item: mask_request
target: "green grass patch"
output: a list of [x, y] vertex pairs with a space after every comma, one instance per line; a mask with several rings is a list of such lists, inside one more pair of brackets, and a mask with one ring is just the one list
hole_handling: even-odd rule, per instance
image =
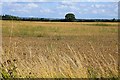
[[94, 24], [85, 24], [83, 25], [95, 26], [118, 26], [114, 24], [110, 24], [100, 23], [96, 23]]

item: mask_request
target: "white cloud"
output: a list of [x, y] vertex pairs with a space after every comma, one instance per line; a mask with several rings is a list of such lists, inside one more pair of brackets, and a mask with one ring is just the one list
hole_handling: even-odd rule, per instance
[[[108, 4], [104, 3], [85, 3], [79, 2], [81, 3], [74, 2], [70, 2], [64, 1], [62, 2], [56, 3], [55, 5], [51, 5], [50, 7], [47, 5], [40, 3], [34, 3], [30, 2], [26, 3], [8, 3], [4, 5], [6, 5], [8, 9], [6, 10], [10, 10], [13, 14], [13, 11], [15, 15], [16, 13], [25, 14], [26, 12], [26, 15], [32, 15], [32, 14], [36, 16], [37, 15], [47, 15], [47, 14], [51, 15], [57, 13], [57, 15], [61, 15], [62, 16], [66, 14], [67, 13], [73, 13], [77, 15], [81, 14], [85, 15], [83, 14], [87, 15], [92, 14], [90, 15], [94, 16], [94, 14], [100, 14], [97, 16], [102, 15], [108, 15], [106, 16], [110, 15], [111, 12], [113, 14], [115, 11], [117, 15], [118, 8], [117, 7], [117, 3], [109, 3], [111, 4], [107, 3]], [[49, 4], [51, 4], [50, 2]]]
[[37, 4], [33, 3], [29, 2], [31, 3], [20, 3], [10, 2], [12, 3], [8, 3], [3, 6], [10, 6], [10, 7], [9, 11], [13, 12], [22, 13], [28, 13], [32, 11], [34, 9], [39, 7]]
[[62, 0], [61, 5], [70, 6], [72, 6], [76, 4], [77, 3], [65, 1], [63, 1]]
[[30, 17], [36, 17], [34, 16], [27, 16]]
[[12, 8], [23, 7], [23, 4], [15, 3], [17, 2], [6, 2], [8, 3], [3, 3], [3, 6], [10, 6], [10, 8]]
[[105, 9], [102, 9], [98, 10], [92, 10], [91, 13], [94, 14], [105, 14], [106, 12], [106, 10]]
[[[81, 14], [89, 14], [87, 13], [92, 14], [100, 14], [101, 15], [113, 13], [116, 11], [117, 13], [117, 8], [116, 10], [112, 10], [112, 13], [111, 10], [112, 8], [110, 7], [115, 7], [116, 5], [117, 4], [113, 5], [113, 3], [111, 4], [107, 4], [103, 3], [105, 4], [99, 3], [94, 3], [90, 4], [84, 3], [86, 4], [82, 3], [74, 3], [76, 2], [70, 3], [72, 2], [67, 3], [67, 1], [63, 2], [62, 3], [58, 5], [58, 9], [64, 10], [64, 12], [65, 12], [69, 11], [74, 12], [78, 14], [78, 13]], [[60, 13], [61, 15], [63, 14], [61, 13]]]
[[57, 9], [69, 10], [72, 11], [78, 11], [79, 10], [78, 6], [75, 5], [78, 3], [72, 2], [68, 2], [64, 1], [62, 2], [58, 5]]
[[47, 13], [51, 13], [55, 12], [50, 9], [41, 9], [40, 12], [41, 13], [47, 14], [45, 13], [49, 14]]
[[109, 15], [111, 13], [115, 13], [113, 10], [112, 12], [106, 9], [92, 9], [94, 10], [90, 10], [92, 11], [88, 13], [95, 14], [104, 14], [102, 15], [106, 14]]
[[70, 9], [76, 11], [78, 11], [80, 9], [76, 6], [71, 6]]
[[14, 12], [21, 13], [25, 14], [23, 13], [29, 13], [29, 11], [28, 10], [20, 9], [22, 10], [17, 9], [13, 9], [9, 11]]
[[30, 3], [28, 4], [24, 7], [33, 8], [37, 8], [38, 6], [38, 5], [34, 3]]
[[59, 2], [63, 1], [70, 2], [119, 2], [119, 0], [1, 0], [1, 2]]
[[95, 7], [98, 8], [104, 7], [104, 5], [98, 4], [96, 4]]
[[1, 2], [43, 2], [48, 1], [50, 0], [1, 0]]
[[92, 3], [91, 8], [104, 8], [109, 6], [110, 5], [100, 4], [93, 4]]
[[75, 6], [75, 3], [63, 1], [61, 2], [60, 3], [58, 7], [59, 8], [66, 8]]
[[75, 14], [75, 12], [67, 12], [64, 14], [71, 13]]
[[118, 12], [118, 8], [117, 6], [114, 10], [117, 14]]
[[2, 4], [5, 6], [10, 6], [12, 8], [17, 8], [21, 9], [26, 8], [27, 9], [40, 7], [36, 4], [31, 2], [25, 3], [19, 3], [13, 2], [9, 2], [7, 3]]

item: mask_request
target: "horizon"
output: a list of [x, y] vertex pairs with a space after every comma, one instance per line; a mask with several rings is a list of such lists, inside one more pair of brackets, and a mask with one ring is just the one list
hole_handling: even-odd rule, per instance
[[[88, 18], [75, 18], [78, 19], [82, 19], [80, 20], [84, 19], [88, 20], [86, 19], [90, 20], [89, 19], [93, 20], [98, 19], [103, 20], [101, 19], [105, 20], [105, 19], [109, 20], [114, 19], [119, 19], [117, 18], [100, 18], [102, 19], [98, 18], [92, 18], [94, 19]], [[24, 17], [16, 16], [14, 17], [25, 18], [39, 18], [50, 19], [54, 19], [52, 20], [57, 19], [66, 19], [64, 18], [50, 18], [38, 17], [26, 17], [28, 16]], [[5, 14], [0, 15], [2, 16], [9, 15], [9, 16], [13, 16], [15, 15]]]
[[65, 14], [70, 13], [71, 13], [75, 14], [76, 19], [114, 19], [112, 18], [118, 19], [118, 3], [116, 2], [7, 2], [2, 4], [2, 12], [3, 14], [7, 14], [20, 17], [26, 17], [45, 18], [60, 19], [64, 19], [65, 15]]

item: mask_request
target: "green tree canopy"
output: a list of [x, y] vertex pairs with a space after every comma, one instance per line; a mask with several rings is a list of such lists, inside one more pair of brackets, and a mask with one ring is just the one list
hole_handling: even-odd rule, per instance
[[75, 21], [75, 15], [73, 13], [69, 13], [65, 15], [65, 19], [70, 22], [73, 21]]

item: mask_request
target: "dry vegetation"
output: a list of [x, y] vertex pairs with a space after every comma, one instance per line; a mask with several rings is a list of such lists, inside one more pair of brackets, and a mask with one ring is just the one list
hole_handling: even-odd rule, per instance
[[118, 77], [118, 32], [117, 23], [109, 23], [95, 22], [91, 23], [85, 22], [78, 22], [80, 23], [75, 22], [69, 23], [65, 22], [61, 23], [57, 22], [37, 22], [9, 21], [2, 21], [2, 36], [3, 34], [2, 41], [2, 68], [1, 66], [3, 78], [4, 77], [20, 77], [27, 78], [25, 77], [38, 78], [87, 78], [106, 77], [110, 78], [111, 77]]

